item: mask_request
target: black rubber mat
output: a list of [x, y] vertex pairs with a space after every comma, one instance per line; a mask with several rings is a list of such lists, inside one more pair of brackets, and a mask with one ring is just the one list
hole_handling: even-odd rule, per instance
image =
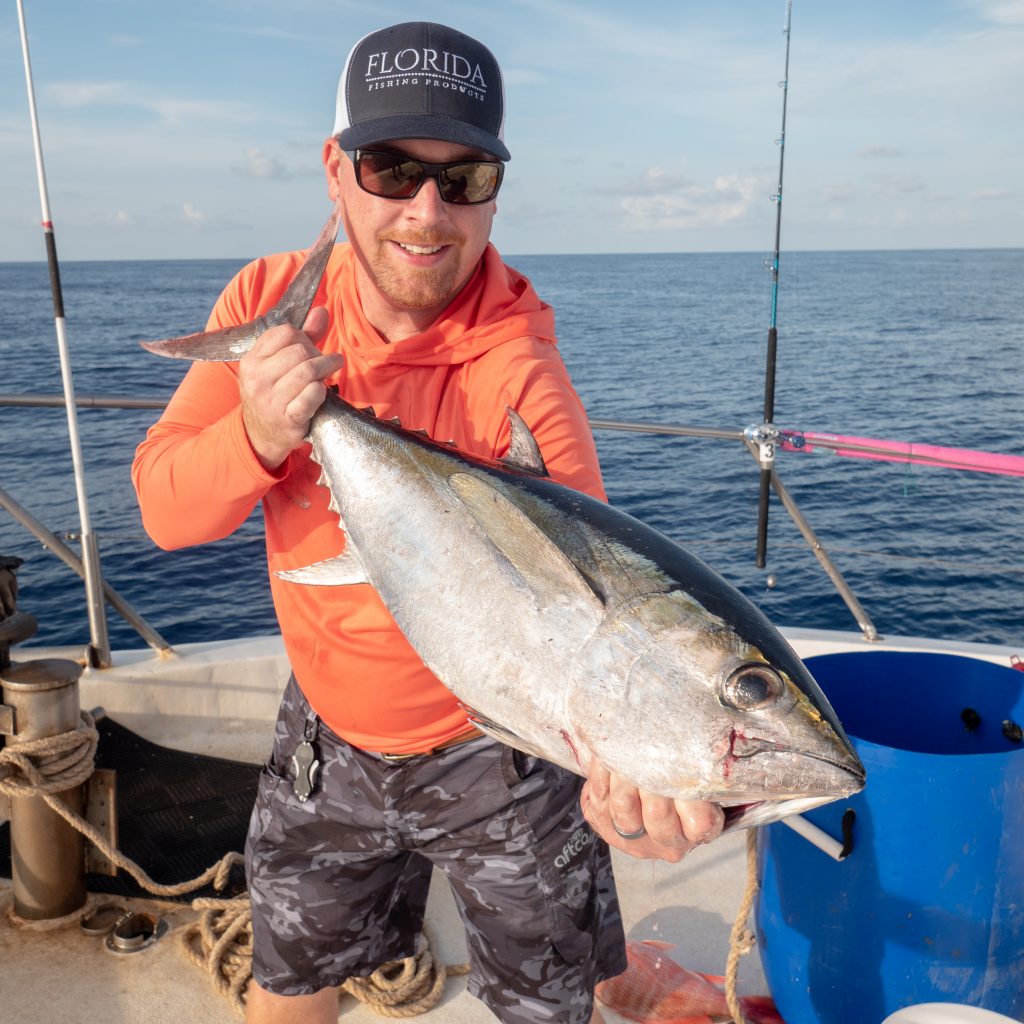
[[[97, 767], [117, 770], [118, 848], [143, 868], [155, 882], [174, 885], [197, 876], [229, 851], [242, 852], [261, 766], [179, 751], [153, 744], [107, 717], [96, 723], [100, 736], [96, 760]], [[129, 896], [147, 895], [128, 874], [120, 870], [116, 877], [88, 874], [88, 891]], [[0, 874], [11, 877], [10, 830], [6, 822], [0, 829]], [[218, 895], [235, 896], [245, 889], [242, 869], [233, 868], [228, 888]], [[184, 901], [215, 893], [211, 886], [177, 898]]]

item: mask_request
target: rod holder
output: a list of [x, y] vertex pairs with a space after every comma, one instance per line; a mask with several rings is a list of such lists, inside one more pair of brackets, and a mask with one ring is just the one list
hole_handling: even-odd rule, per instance
[[[13, 796], [11, 800], [10, 831], [14, 912], [25, 920], [48, 920], [69, 915], [84, 906], [87, 896], [85, 877], [85, 839], [48, 805], [42, 796]], [[42, 659], [8, 665], [0, 674], [6, 718], [13, 728], [6, 730], [6, 744], [10, 749], [29, 741], [50, 737], [77, 729], [80, 723], [79, 678], [83, 669], [78, 663], [65, 659]], [[54, 795], [80, 816], [85, 810], [85, 786], [80, 784]]]

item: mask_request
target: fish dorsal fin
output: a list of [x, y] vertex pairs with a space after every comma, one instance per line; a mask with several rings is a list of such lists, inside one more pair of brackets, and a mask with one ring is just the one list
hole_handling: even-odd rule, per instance
[[505, 406], [510, 426], [511, 438], [509, 453], [501, 461], [510, 466], [545, 477], [549, 475], [537, 442], [525, 422], [511, 406]]
[[541, 605], [582, 600], [600, 612], [603, 606], [598, 596], [565, 553], [523, 512], [498, 489], [484, 478], [470, 473], [458, 472], [449, 476], [449, 485], [494, 545], [516, 569], [536, 596]]
[[348, 545], [345, 550], [338, 556], [292, 570], [281, 570], [274, 574], [280, 578], [289, 582], [318, 586], [332, 586], [361, 584], [369, 582], [362, 562], [354, 548]]

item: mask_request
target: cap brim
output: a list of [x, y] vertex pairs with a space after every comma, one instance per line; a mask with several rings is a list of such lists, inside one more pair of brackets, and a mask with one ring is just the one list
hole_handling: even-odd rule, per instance
[[400, 115], [369, 120], [346, 128], [337, 136], [343, 150], [351, 150], [389, 141], [404, 139], [426, 139], [453, 143], [481, 150], [494, 156], [501, 161], [509, 161], [511, 157], [507, 148], [501, 140], [491, 133], [464, 122], [433, 115]]

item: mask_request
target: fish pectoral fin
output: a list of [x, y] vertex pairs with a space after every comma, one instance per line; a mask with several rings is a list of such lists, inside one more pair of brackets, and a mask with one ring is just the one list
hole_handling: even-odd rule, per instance
[[543, 758], [549, 757], [513, 731], [505, 726], [499, 724], [485, 715], [460, 702], [459, 706], [465, 711], [469, 721], [487, 735], [500, 742], [530, 754]]
[[599, 596], [564, 552], [527, 516], [486, 479], [469, 473], [456, 472], [447, 479], [451, 488], [494, 545], [516, 569], [542, 605], [580, 600], [592, 606], [597, 614], [603, 614], [603, 604]]
[[305, 261], [276, 305], [264, 315], [241, 325], [169, 339], [140, 342], [141, 347], [152, 353], [168, 357], [190, 359], [196, 361], [237, 361], [252, 348], [258, 338], [269, 328], [286, 323], [300, 329], [304, 323], [317, 292], [332, 251], [341, 220], [341, 202], [335, 204], [332, 213], [313, 246], [308, 250]]
[[349, 547], [338, 556], [292, 570], [282, 570], [275, 572], [276, 576], [289, 582], [318, 586], [333, 586], [363, 584], [369, 583], [363, 564], [354, 549]]
[[501, 460], [504, 464], [547, 478], [549, 474], [538, 445], [531, 431], [519, 414], [510, 406], [506, 406], [506, 412], [509, 422], [511, 434], [510, 448], [506, 457]]

